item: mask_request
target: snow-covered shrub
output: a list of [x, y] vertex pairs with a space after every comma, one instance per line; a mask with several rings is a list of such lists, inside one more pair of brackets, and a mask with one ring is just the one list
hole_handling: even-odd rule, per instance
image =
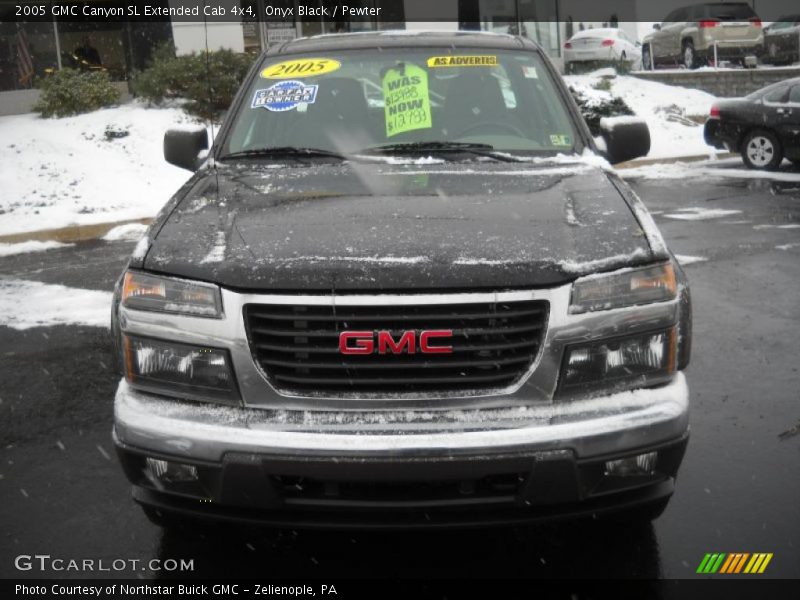
[[636, 115], [630, 107], [621, 97], [615, 96], [606, 97], [594, 96], [589, 96], [571, 86], [569, 88], [593, 136], [600, 136], [600, 119], [604, 117], [608, 117], [630, 115]]
[[252, 55], [236, 53], [230, 50], [223, 50], [195, 53], [189, 55], [175, 56], [172, 46], [163, 46], [154, 53], [151, 65], [145, 70], [135, 75], [132, 86], [134, 94], [155, 105], [163, 104], [166, 100], [177, 99], [187, 100], [182, 106], [189, 114], [204, 119], [217, 119], [227, 109], [254, 59]]
[[107, 73], [98, 71], [81, 71], [73, 69], [63, 69], [40, 81], [41, 96], [39, 100], [34, 107], [34, 111], [39, 112], [44, 117], [62, 117], [89, 112], [117, 103], [119, 99], [119, 91], [111, 83]]

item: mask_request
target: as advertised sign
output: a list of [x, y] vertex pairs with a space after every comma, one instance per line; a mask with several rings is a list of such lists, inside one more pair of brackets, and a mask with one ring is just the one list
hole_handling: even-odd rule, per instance
[[496, 55], [472, 55], [468, 56], [442, 56], [430, 57], [427, 61], [428, 68], [447, 67], [488, 67], [497, 66], [498, 63]]
[[387, 71], [383, 78], [382, 87], [385, 108], [386, 137], [390, 137], [404, 132], [432, 127], [431, 112], [428, 85], [428, 76], [426, 70], [414, 65], [401, 65]]

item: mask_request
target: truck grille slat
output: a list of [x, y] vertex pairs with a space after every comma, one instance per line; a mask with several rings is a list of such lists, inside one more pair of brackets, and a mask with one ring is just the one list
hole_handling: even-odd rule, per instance
[[[304, 337], [333, 337], [338, 338], [340, 331], [350, 329], [372, 329], [384, 331], [389, 331], [393, 334], [399, 335], [408, 329], [416, 329], [413, 327], [409, 327], [401, 329], [393, 329], [380, 326], [376, 328], [364, 327], [360, 326], [358, 328], [344, 326], [338, 331], [334, 330], [304, 329], [301, 334], [299, 329], [274, 329], [258, 326], [252, 327], [253, 333], [267, 336], [286, 337], [296, 337], [300, 335]], [[519, 327], [513, 327], [489, 329], [478, 328], [460, 329], [453, 329], [453, 336], [464, 335], [462, 336], [479, 335], [506, 334], [529, 332], [541, 330], [541, 325], [526, 325]], [[421, 330], [432, 328], [430, 327], [416, 327]]]
[[[381, 369], [391, 370], [396, 369], [415, 368], [424, 370], [452, 368], [501, 366], [509, 364], [530, 363], [533, 358], [530, 354], [507, 358], [496, 358], [489, 360], [459, 361], [452, 361], [448, 360], [436, 361], [427, 360], [423, 362], [415, 361], [401, 360], [390, 362], [376, 362], [371, 360], [359, 362], [342, 362], [338, 363], [330, 362], [326, 363], [320, 362], [304, 362], [303, 367], [309, 369], [325, 369], [329, 370], [356, 369], [370, 370]], [[298, 368], [298, 362], [265, 357], [260, 360], [262, 365], [274, 367], [283, 367]]]
[[[252, 345], [259, 351], [292, 352], [290, 353], [334, 354], [340, 357], [340, 352], [338, 347], [328, 347], [294, 344], [257, 343]], [[472, 352], [476, 352], [492, 350], [509, 350], [530, 347], [530, 341], [526, 336], [519, 341], [515, 341], [497, 344], [478, 344], [460, 343], [456, 339], [452, 344], [454, 353]]]
[[[376, 313], [372, 314], [348, 314], [341, 307], [337, 307], [337, 314], [318, 314], [303, 312], [290, 312], [282, 313], [275, 311], [263, 311], [253, 310], [250, 314], [251, 318], [282, 321], [290, 317], [294, 319], [299, 318], [309, 321], [331, 321], [342, 320], [354, 322], [379, 321], [418, 321], [425, 322], [430, 326], [430, 321], [437, 320], [472, 319], [494, 319], [498, 316], [489, 316], [485, 314], [464, 312], [457, 314], [428, 313], [422, 314], [416, 314], [410, 313], [398, 315]], [[499, 315], [505, 318], [514, 317], [536, 316], [542, 314], [543, 309], [534, 309], [530, 310], [506, 311]]]
[[[479, 393], [488, 389], [500, 389], [515, 384], [526, 374], [539, 353], [547, 323], [548, 303], [540, 300], [450, 304], [337, 306], [323, 305], [281, 305], [249, 304], [244, 307], [245, 324], [254, 359], [277, 389], [292, 393], [339, 394], [372, 392], [378, 396], [382, 394], [443, 392]], [[344, 331], [389, 332], [398, 339], [403, 332], [412, 331], [416, 333], [432, 329], [453, 331], [445, 344], [452, 347], [452, 353], [380, 353], [376, 351], [366, 355], [342, 355], [339, 349], [339, 334]]]

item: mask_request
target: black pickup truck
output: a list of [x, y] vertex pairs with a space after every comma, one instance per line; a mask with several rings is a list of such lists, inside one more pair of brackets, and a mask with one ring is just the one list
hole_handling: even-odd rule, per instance
[[608, 165], [649, 152], [647, 125], [630, 118], [602, 121], [603, 138], [593, 139], [564, 83], [537, 44], [518, 36], [469, 33], [383, 33], [302, 38], [269, 50], [253, 65], [210, 150], [204, 130], [170, 130], [165, 137], [166, 160], [195, 172], [163, 209], [135, 250], [115, 292], [111, 328], [124, 374], [116, 393], [114, 440], [137, 501], [152, 520], [165, 526], [199, 517], [279, 526], [416, 527], [509, 523], [625, 510], [630, 518], [656, 518], [671, 496], [688, 435], [688, 390], [682, 370], [688, 365], [691, 339], [690, 298], [684, 273], [668, 250], [644, 205]]

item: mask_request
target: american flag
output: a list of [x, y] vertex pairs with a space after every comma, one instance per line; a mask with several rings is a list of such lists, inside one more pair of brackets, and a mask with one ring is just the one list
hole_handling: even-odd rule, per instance
[[20, 29], [17, 32], [17, 67], [19, 83], [23, 86], [28, 86], [33, 78], [34, 72], [33, 61], [29, 49], [27, 36], [24, 30]]

